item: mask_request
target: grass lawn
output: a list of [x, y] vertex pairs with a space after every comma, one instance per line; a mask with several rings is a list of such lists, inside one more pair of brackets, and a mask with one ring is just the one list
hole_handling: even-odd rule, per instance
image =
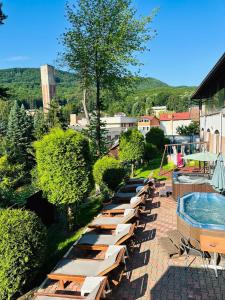
[[[144, 177], [146, 178], [150, 175], [148, 174], [152, 174], [152, 176], [158, 179], [164, 180], [168, 178], [165, 175], [161, 176], [159, 174], [160, 166], [161, 162], [161, 158], [157, 158], [153, 160], [149, 162], [149, 163], [142, 166], [138, 169], [135, 172], [135, 177]], [[168, 163], [163, 165], [163, 171], [172, 171], [174, 168], [174, 164], [170, 162], [171, 163]]]

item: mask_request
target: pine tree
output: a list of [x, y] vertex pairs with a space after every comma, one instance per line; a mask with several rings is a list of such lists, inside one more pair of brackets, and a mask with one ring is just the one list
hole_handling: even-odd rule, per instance
[[24, 165], [25, 171], [27, 171], [31, 168], [32, 162], [32, 156], [30, 155], [31, 143], [33, 141], [32, 130], [32, 124], [31, 117], [27, 115], [25, 110], [23, 106], [20, 108], [18, 104], [16, 100], [11, 110], [9, 116], [7, 132], [7, 152], [10, 163], [19, 163]]
[[50, 107], [48, 111], [47, 118], [47, 125], [49, 129], [51, 129], [57, 127], [64, 129], [66, 129], [67, 126], [66, 121], [63, 114], [62, 109], [57, 101], [55, 101], [55, 100], [51, 102]]
[[48, 132], [48, 128], [43, 111], [44, 110], [40, 109], [35, 112], [33, 123], [34, 121], [34, 136], [36, 140], [38, 140], [42, 138], [44, 134], [46, 134]]
[[91, 117], [90, 120], [90, 126], [89, 124], [88, 129], [85, 130], [85, 133], [88, 137], [90, 141], [90, 145], [92, 156], [93, 154], [93, 159], [96, 160], [106, 154], [108, 150], [109, 142], [107, 138], [108, 129], [107, 131], [106, 126], [106, 125], [104, 122], [100, 121], [100, 133], [101, 137], [100, 142], [100, 151], [98, 151], [97, 138], [96, 125], [98, 121], [97, 120], [97, 114], [94, 112]]

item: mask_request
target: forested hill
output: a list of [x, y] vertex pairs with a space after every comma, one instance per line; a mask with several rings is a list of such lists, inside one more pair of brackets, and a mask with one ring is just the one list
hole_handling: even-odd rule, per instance
[[[157, 79], [153, 78], [140, 78], [137, 83], [135, 90], [128, 92], [121, 92], [119, 98], [108, 96], [105, 102], [105, 109], [106, 113], [113, 114], [122, 111], [130, 115], [137, 115], [150, 112], [153, 105], [167, 105], [169, 110], [181, 111], [186, 110], [189, 105], [189, 98], [195, 87], [172, 87]], [[40, 68], [13, 68], [11, 69], [4, 69], [0, 70], [0, 86], [8, 88], [9, 90], [11, 101], [16, 99], [20, 102], [24, 103], [27, 107], [34, 108], [42, 105], [41, 97], [40, 76]], [[74, 74], [64, 71], [56, 70], [55, 74], [57, 85], [57, 98], [68, 105], [70, 110], [78, 113], [81, 109], [79, 88]], [[90, 94], [89, 101], [91, 106], [93, 103], [93, 98]]]

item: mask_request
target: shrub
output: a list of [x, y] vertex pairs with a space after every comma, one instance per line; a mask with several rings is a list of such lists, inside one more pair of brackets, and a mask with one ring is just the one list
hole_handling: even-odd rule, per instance
[[160, 151], [162, 150], [166, 142], [164, 132], [161, 128], [156, 127], [152, 127], [148, 133], [147, 133], [145, 138], [147, 143], [151, 143], [155, 145]]
[[157, 147], [154, 144], [150, 143], [146, 143], [145, 146], [144, 159], [145, 161], [149, 161], [157, 157], [158, 153]]
[[103, 183], [105, 183], [109, 189], [114, 190], [115, 190], [118, 185], [120, 184], [123, 179], [125, 175], [125, 171], [123, 167], [121, 165], [119, 161], [114, 158], [105, 156], [97, 161], [94, 166], [93, 170], [93, 174], [95, 182], [100, 186]]
[[143, 158], [144, 152], [144, 138], [142, 134], [136, 128], [134, 129], [130, 129], [127, 131], [122, 133], [120, 137], [119, 148], [119, 157], [121, 161], [131, 163], [131, 169], [132, 167], [131, 174], [132, 178], [134, 174], [134, 167], [135, 163], [139, 161]]
[[36, 151], [37, 171], [38, 185], [47, 196], [49, 202], [60, 207], [68, 207], [68, 220], [70, 229], [72, 229], [73, 221], [72, 211], [75, 206], [88, 195], [91, 185], [91, 174], [90, 170], [91, 166], [91, 159], [88, 140], [80, 133], [73, 130], [64, 131], [61, 129], [54, 129], [52, 132], [44, 136], [41, 140], [34, 143]]
[[35, 276], [44, 260], [46, 247], [46, 230], [36, 215], [32, 212], [16, 209], [1, 209], [0, 212], [0, 287], [0, 299], [12, 299], [14, 295], [22, 293], [23, 287], [27, 285]]

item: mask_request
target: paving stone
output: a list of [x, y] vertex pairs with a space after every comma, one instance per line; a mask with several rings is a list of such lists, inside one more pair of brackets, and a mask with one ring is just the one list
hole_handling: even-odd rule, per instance
[[197, 259], [189, 268], [185, 268], [185, 257], [168, 259], [167, 255], [162, 251], [158, 241], [160, 237], [165, 237], [167, 231], [176, 229], [176, 202], [170, 197], [155, 197], [153, 201], [154, 209], [151, 210], [151, 214], [141, 218], [141, 224], [145, 224], [145, 226], [141, 225], [138, 230], [137, 239], [140, 243], [140, 248], [131, 254], [128, 269], [132, 271], [130, 280], [126, 280], [119, 286], [115, 290], [112, 296], [113, 299], [120, 300], [138, 299], [143, 300], [179, 300], [187, 300], [191, 299], [196, 300], [225, 299], [225, 271], [219, 273], [219, 277], [215, 279], [215, 274], [213, 270], [205, 271], [202, 267], [201, 259]]

